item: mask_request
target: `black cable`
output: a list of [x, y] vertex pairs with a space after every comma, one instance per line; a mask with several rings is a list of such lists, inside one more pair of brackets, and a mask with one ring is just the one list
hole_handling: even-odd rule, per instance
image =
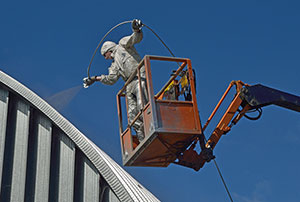
[[[227, 186], [222, 174], [220, 169], [215, 158], [213, 158], [214, 162], [215, 165], [219, 174], [219, 176], [220, 176], [224, 186], [226, 190], [228, 196], [231, 202], [233, 202], [230, 192]], [[205, 133], [202, 133], [204, 138], [205, 144], [207, 143], [207, 140], [204, 134]], [[212, 148], [208, 148], [211, 149], [212, 151]]]
[[[231, 202], [233, 202], [233, 199], [232, 198], [229, 190], [224, 179], [220, 169], [214, 157], [213, 160], [219, 175], [221, 178], [223, 184], [225, 188], [229, 198], [230, 198]], [[205, 142], [206, 145], [207, 139], [204, 134], [203, 134]]]
[[161, 42], [168, 50], [173, 57], [175, 57], [175, 55], [173, 53], [163, 41], [150, 27], [144, 24], [143, 25], [149, 29]]
[[215, 159], [213, 159], [215, 165], [219, 174], [219, 176], [220, 176], [224, 186], [231, 201], [232, 202], [233, 202], [233, 200], [230, 193], [228, 188], [223, 177], [221, 172], [219, 168]]
[[262, 108], [258, 108], [253, 111], [248, 111], [247, 113], [251, 112], [249, 113], [257, 111], [259, 113], [256, 117], [252, 117], [248, 116], [245, 112], [244, 116], [248, 119], [251, 120], [257, 120], [261, 117], [262, 113]]

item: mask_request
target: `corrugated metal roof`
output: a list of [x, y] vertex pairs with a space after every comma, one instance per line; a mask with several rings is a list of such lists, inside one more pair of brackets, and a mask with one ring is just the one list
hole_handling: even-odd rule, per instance
[[12, 91], [20, 95], [21, 96], [39, 110], [46, 116], [69, 137], [75, 144], [86, 156], [90, 160], [112, 189], [120, 200], [121, 201], [159, 201], [156, 197], [133, 178], [104, 152], [98, 147], [65, 118], [57, 112], [57, 111], [41, 98], [22, 84], [6, 74], [0, 70], [0, 82], [10, 89]]

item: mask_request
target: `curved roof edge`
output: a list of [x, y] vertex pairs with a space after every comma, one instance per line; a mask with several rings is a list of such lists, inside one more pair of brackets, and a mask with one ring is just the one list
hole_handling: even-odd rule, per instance
[[76, 145], [87, 157], [93, 164], [99, 172], [104, 178], [120, 200], [122, 201], [159, 201], [157, 198], [139, 183], [123, 169], [113, 160], [90, 140], [73, 125], [44, 100], [25, 86], [8, 75], [1, 71], [0, 72], [0, 82], [18, 94], [38, 109], [43, 113], [69, 137]]

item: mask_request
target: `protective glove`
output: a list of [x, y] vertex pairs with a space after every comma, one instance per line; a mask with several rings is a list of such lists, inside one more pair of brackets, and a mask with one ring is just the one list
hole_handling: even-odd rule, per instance
[[86, 88], [87, 88], [91, 85], [96, 81], [96, 76], [92, 76], [94, 77], [85, 77], [83, 80], [83, 87]]
[[137, 32], [140, 31], [143, 25], [141, 20], [135, 19], [132, 21], [132, 27], [133, 31]]

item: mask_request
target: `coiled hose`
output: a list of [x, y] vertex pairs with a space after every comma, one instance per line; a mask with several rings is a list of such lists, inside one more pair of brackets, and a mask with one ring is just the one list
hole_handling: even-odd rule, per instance
[[[130, 23], [134, 22], [132, 20], [130, 21], [125, 21], [118, 24], [110, 29], [103, 37], [96, 48], [93, 54], [87, 69], [87, 74], [89, 79], [90, 77], [90, 71], [91, 65], [96, 54], [99, 48], [100, 47], [104, 40], [107, 36], [109, 34], [115, 29], [120, 26], [124, 24]], [[153, 31], [153, 29], [152, 29], [148, 26], [144, 24], [141, 24], [150, 30], [161, 42], [167, 49], [174, 58], [175, 56], [172, 52], [168, 47], [158, 35], [158, 34]]]

